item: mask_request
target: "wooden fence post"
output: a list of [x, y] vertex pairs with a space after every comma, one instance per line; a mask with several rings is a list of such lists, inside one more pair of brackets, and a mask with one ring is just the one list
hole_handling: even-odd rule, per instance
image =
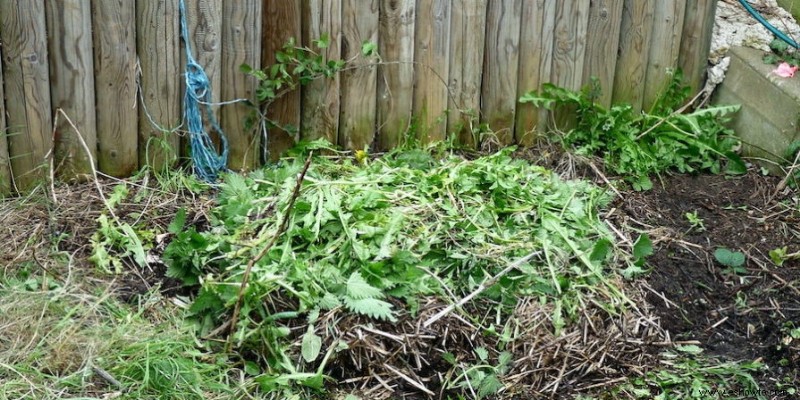
[[[222, 83], [221, 98], [226, 101], [242, 98], [248, 99], [256, 104], [255, 92], [259, 83], [253, 78], [240, 72], [240, 66], [245, 63], [256, 69], [261, 68], [261, 36], [262, 0], [238, 0], [223, 2], [221, 79]], [[245, 127], [245, 119], [251, 115], [252, 109], [244, 104], [236, 102], [221, 109], [221, 121], [222, 127], [230, 142], [230, 150], [229, 167], [234, 170], [244, 169], [249, 170], [259, 165], [260, 153], [260, 133], [254, 128]]]
[[[212, 96], [210, 102], [219, 103], [221, 98], [221, 66], [222, 48], [221, 44], [222, 36], [222, 2], [217, 0], [186, 0], [187, 27], [189, 36], [188, 40], [195, 60], [203, 69], [209, 81]], [[183, 137], [181, 146], [185, 157], [191, 157], [190, 140], [188, 136]], [[220, 121], [220, 106], [212, 106], [212, 112], [216, 119]], [[211, 138], [215, 145], [219, 146], [219, 137], [212, 133]], [[206, 132], [211, 133], [211, 128], [206, 125]]]
[[644, 91], [643, 109], [649, 109], [662, 93], [672, 79], [668, 72], [678, 67], [679, 53], [684, 22], [685, 1], [670, 2], [666, 1], [656, 1], [653, 28], [649, 50], [650, 54], [648, 60], [647, 72], [644, 84]]
[[5, 98], [3, 88], [3, 66], [2, 49], [0, 46], [0, 105], [2, 105], [0, 112], [0, 199], [11, 193], [11, 181], [12, 177], [8, 149], [8, 139], [6, 123]]
[[[289, 39], [294, 39], [297, 47], [302, 45], [302, 27], [301, 23], [302, 9], [301, 0], [264, 0], [264, 6], [262, 24], [262, 41], [261, 64], [265, 69], [276, 63], [275, 55]], [[283, 152], [292, 147], [299, 138], [299, 132], [301, 128], [301, 88], [298, 87], [276, 98], [266, 111], [269, 118], [282, 126], [290, 128], [285, 130], [278, 127], [271, 129], [268, 136], [269, 144], [268, 149], [271, 160], [277, 160]]]
[[[136, 17], [135, 3], [127, 0], [92, 1], [92, 27], [94, 47], [94, 70], [96, 105], [97, 157], [98, 168], [104, 173], [117, 177], [128, 177], [138, 169], [138, 127], [140, 122], [138, 118], [139, 103], [136, 78], [137, 65], [136, 56]], [[146, 120], [140, 123], [150, 124]]]
[[447, 119], [448, 94], [450, 39], [450, 28], [451, 0], [418, 0], [416, 7], [415, 33], [414, 48], [415, 70], [413, 110], [418, 123], [418, 134], [421, 141], [425, 143], [444, 139], [446, 135]]
[[[338, 136], [340, 105], [339, 90], [341, 77], [337, 74], [330, 79], [319, 79], [308, 84], [302, 89], [302, 102], [301, 107], [302, 121], [301, 137], [306, 140], [313, 140], [319, 138], [324, 138], [333, 144], [338, 144]], [[319, 39], [323, 34], [328, 34], [330, 42], [329, 46], [323, 53], [324, 61], [341, 59], [342, 13], [341, 0], [304, 0], [303, 5], [303, 45], [312, 46], [311, 41]]]
[[360, 56], [362, 43], [366, 41], [378, 43], [378, 25], [379, 13], [378, 0], [343, 0], [342, 27], [343, 32], [342, 43], [343, 59], [357, 58], [350, 66], [355, 68], [342, 73], [341, 90], [341, 111], [339, 133], [339, 144], [346, 149], [361, 149], [372, 144], [375, 130], [376, 113], [377, 77], [377, 67], [368, 65], [369, 61]]
[[47, 39], [45, 9], [43, 0], [18, 1], [14, 0], [0, 0], [0, 38], [3, 44], [4, 81], [5, 87], [9, 153], [14, 179], [17, 189], [23, 191], [29, 189], [42, 182], [47, 175], [45, 155], [52, 150], [52, 116], [48, 70]]
[[480, 121], [480, 100], [484, 58], [486, 26], [487, 0], [453, 0], [450, 29], [449, 80], [448, 85], [452, 93], [453, 98], [448, 98], [448, 107], [447, 130], [448, 134], [455, 134], [460, 144], [473, 148], [477, 143], [471, 128], [477, 129]]
[[482, 84], [481, 112], [483, 119], [496, 134], [500, 145], [508, 145], [512, 143], [514, 138], [514, 125], [517, 101], [520, 31], [522, 12], [522, 0], [490, 0], [488, 7], [486, 29], [484, 73]]
[[[47, 1], [47, 21], [49, 41], [50, 88], [52, 109], [62, 109], [78, 129], [76, 133], [65, 118], [58, 119], [58, 124], [55, 128], [55, 171], [60, 178], [68, 180], [77, 179], [88, 179], [95, 165], [97, 143], [95, 109], [95, 86], [93, 66], [93, 52], [91, 32], [91, 3], [80, 0]], [[88, 155], [78, 135], [80, 135], [88, 148]]]
[[589, 85], [593, 76], [598, 79], [602, 92], [596, 101], [607, 108], [611, 105], [615, 72], [619, 45], [623, 4], [623, 0], [593, 0], [590, 7], [586, 54], [584, 65], [582, 85]]
[[644, 93], [644, 84], [646, 76], [655, 6], [656, 0], [624, 0], [623, 12], [620, 31], [619, 57], [617, 61], [612, 98], [613, 103], [624, 102], [631, 104], [635, 112], [639, 112], [642, 108]]
[[709, 55], [717, 1], [713, 0], [687, 0], [681, 44], [679, 66], [683, 70], [685, 82], [696, 92], [702, 89], [704, 84]]
[[174, 0], [136, 0], [137, 50], [141, 74], [140, 81], [139, 123], [138, 128], [139, 136], [138, 149], [140, 166], [148, 165], [155, 170], [162, 170], [173, 166], [180, 152], [180, 144], [178, 128], [182, 120], [180, 109], [183, 96], [181, 77], [183, 70], [181, 63], [178, 1]]
[[377, 143], [378, 149], [383, 151], [388, 150], [400, 144], [404, 134], [409, 128], [413, 103], [414, 71], [413, 61], [414, 57], [415, 7], [415, 0], [380, 0], [379, 50], [382, 60], [388, 64], [379, 66], [378, 85], [378, 121], [379, 133]]
[[[520, 40], [519, 74], [516, 101], [522, 95], [532, 90], [541, 90], [542, 84], [551, 82], [556, 11], [557, 0], [525, 0], [523, 4], [523, 23], [521, 27]], [[538, 134], [546, 130], [548, 110], [538, 109], [529, 103], [524, 104], [518, 103], [516, 112], [515, 131], [516, 142], [526, 146], [533, 145]]]

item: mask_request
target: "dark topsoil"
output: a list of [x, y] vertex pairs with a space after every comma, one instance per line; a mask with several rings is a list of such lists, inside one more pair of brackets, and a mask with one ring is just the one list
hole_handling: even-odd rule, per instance
[[[673, 340], [697, 340], [708, 354], [724, 360], [761, 360], [769, 367], [757, 377], [762, 390], [775, 390], [775, 380], [797, 382], [800, 363], [800, 339], [792, 340], [788, 333], [790, 327], [800, 327], [800, 260], [787, 260], [780, 268], [770, 260], [769, 251], [786, 245], [790, 253], [800, 251], [800, 214], [781, 203], [796, 203], [797, 192], [786, 190], [776, 193], [777, 179], [752, 172], [746, 176], [703, 175], [697, 176], [679, 175], [666, 178], [651, 191], [628, 193], [615, 204], [618, 209], [610, 218], [614, 223], [649, 232], [655, 243], [655, 254], [647, 260], [653, 271], [644, 278], [649, 287], [647, 299], [661, 320], [661, 326], [669, 331]], [[720, 247], [741, 251], [746, 255], [746, 272], [735, 273], [715, 260], [713, 252]], [[705, 229], [693, 227], [686, 215], [693, 212], [701, 219]]]

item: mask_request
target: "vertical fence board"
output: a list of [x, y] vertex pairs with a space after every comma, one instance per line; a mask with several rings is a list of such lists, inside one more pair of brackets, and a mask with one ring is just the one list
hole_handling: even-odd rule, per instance
[[381, 150], [387, 150], [398, 145], [409, 126], [413, 102], [414, 67], [413, 63], [414, 56], [415, 0], [380, 0], [379, 50], [383, 61], [388, 63], [379, 67], [378, 74], [378, 118], [379, 134], [376, 147]]
[[[576, 0], [559, 2], [556, 11], [555, 31], [553, 53], [552, 80], [553, 84], [573, 90], [579, 90], [583, 81], [583, 73], [585, 61], [588, 23], [590, 0]], [[559, 129], [569, 129], [575, 121], [574, 107], [566, 107], [554, 110], [553, 115], [555, 126]]]
[[[311, 140], [323, 138], [334, 144], [338, 143], [338, 132], [340, 105], [339, 98], [340, 76], [337, 74], [328, 79], [321, 78], [307, 84], [302, 90], [301, 113], [302, 117], [301, 138], [305, 140]], [[305, 0], [303, 4], [302, 16], [303, 30], [303, 44], [312, 48], [312, 41], [320, 38], [324, 35], [328, 35], [330, 41], [328, 48], [322, 51], [324, 61], [341, 59], [341, 0]]]
[[654, 22], [650, 45], [647, 72], [644, 84], [645, 89], [643, 107], [648, 109], [661, 94], [671, 78], [668, 74], [668, 70], [672, 70], [678, 67], [679, 52], [684, 21], [685, 1], [670, 2], [659, 1], [656, 6], [654, 16]]
[[3, 71], [2, 46], [0, 46], [0, 199], [11, 193], [11, 172], [8, 148], [5, 105], [5, 97], [3, 87]]
[[450, 50], [450, 26], [451, 0], [418, 0], [416, 6], [415, 47], [414, 51], [415, 67], [415, 78], [413, 108], [415, 116], [418, 120], [420, 139], [424, 142], [430, 142], [444, 139], [447, 119], [446, 113], [448, 104], [448, 83], [449, 67], [448, 58]]
[[15, 184], [19, 190], [29, 189], [42, 181], [47, 174], [44, 168], [45, 156], [52, 148], [52, 118], [49, 86], [46, 24], [44, 0], [33, 0], [22, 2], [11, 0], [0, 0], [0, 38], [3, 44], [5, 95], [10, 101], [6, 102], [9, 153]]
[[181, 123], [180, 105], [182, 100], [181, 85], [181, 75], [182, 71], [179, 38], [178, 1], [166, 0], [136, 0], [137, 50], [141, 72], [140, 81], [142, 101], [139, 105], [139, 166], [148, 165], [154, 169], [158, 170], [170, 167], [176, 160], [179, 150], [179, 137], [176, 129]]
[[481, 85], [484, 56], [485, 29], [487, 6], [487, 0], [453, 0], [451, 15], [450, 36], [449, 87], [453, 98], [448, 98], [448, 106], [447, 133], [455, 134], [461, 144], [472, 147], [477, 143], [471, 128], [473, 124], [479, 122]]
[[[298, 47], [302, 41], [302, 32], [301, 19], [302, 13], [300, 0], [265, 0], [264, 5], [262, 25], [262, 43], [261, 64], [263, 68], [267, 68], [276, 63], [275, 53], [280, 50], [289, 39], [293, 39]], [[293, 146], [298, 138], [298, 132], [300, 128], [300, 113], [301, 89], [298, 85], [295, 89], [283, 93], [271, 103], [266, 111], [269, 118], [280, 126], [271, 129], [268, 136], [269, 144], [268, 149], [271, 160], [277, 160], [281, 153]]]
[[342, 23], [342, 50], [344, 59], [357, 58], [351, 66], [356, 67], [342, 74], [341, 89], [341, 110], [339, 136], [339, 144], [348, 149], [361, 149], [372, 144], [375, 127], [376, 115], [377, 71], [376, 67], [367, 65], [370, 61], [357, 57], [361, 52], [361, 44], [366, 41], [377, 43], [378, 39], [378, 27], [379, 11], [378, 0], [365, 1], [361, 0], [343, 0]]
[[607, 107], [611, 104], [615, 70], [616, 66], [623, 6], [623, 0], [592, 0], [589, 12], [588, 40], [583, 75], [583, 85], [589, 85], [593, 76], [598, 79], [602, 92], [596, 101]]
[[703, 88], [709, 55], [717, 1], [713, 0], [687, 0], [681, 44], [679, 65], [684, 74], [684, 81], [691, 87], [693, 92]]
[[520, 30], [522, 11], [522, 0], [490, 0], [488, 4], [486, 31], [484, 74], [482, 85], [481, 113], [484, 120], [495, 133], [501, 145], [506, 145], [512, 143], [514, 135], [514, 125], [517, 100], [515, 95], [517, 90]]
[[[221, 79], [222, 84], [221, 98], [227, 100], [244, 98], [256, 103], [255, 94], [258, 83], [254, 78], [247, 76], [240, 71], [240, 66], [245, 63], [256, 69], [261, 68], [261, 35], [262, 1], [258, 0], [223, 1]], [[230, 142], [229, 168], [236, 170], [256, 168], [260, 158], [259, 141], [259, 133], [253, 128], [245, 129], [245, 118], [251, 115], [251, 108], [241, 102], [225, 106], [220, 112], [222, 128]]]
[[[55, 133], [55, 171], [61, 179], [87, 178], [94, 166], [92, 161], [96, 159], [96, 146], [95, 87], [93, 68], [93, 58], [91, 28], [91, 3], [80, 0], [47, 1], [47, 24], [49, 35], [49, 62], [51, 101], [53, 111], [60, 107], [74, 124], [78, 132], [73, 129], [65, 118], [59, 118]], [[88, 148], [89, 154], [84, 148], [79, 134]]]
[[[519, 71], [517, 98], [532, 90], [540, 90], [543, 83], [551, 82], [552, 59], [554, 40], [556, 9], [557, 2], [553, 0], [524, 0], [523, 5], [523, 22], [520, 34], [520, 48]], [[546, 126], [548, 111], [543, 109], [538, 109], [531, 104], [517, 104], [515, 132], [517, 142], [526, 146], [533, 145], [537, 134], [543, 132]]]
[[127, 0], [116, 0], [112, 1], [92, 1], [93, 34], [96, 108], [97, 154], [97, 166], [102, 172], [117, 177], [126, 177], [132, 175], [138, 167], [138, 118], [136, 76], [136, 44], [135, 3]]
[[[188, 41], [191, 46], [192, 54], [195, 60], [203, 69], [209, 81], [212, 96], [210, 100], [214, 103], [220, 102], [221, 82], [221, 46], [222, 22], [222, 2], [217, 0], [189, 0], [185, 1], [187, 26], [189, 36]], [[182, 147], [184, 157], [191, 157], [189, 139], [187, 135], [183, 140]], [[216, 146], [219, 146], [219, 138], [206, 124], [206, 129]], [[219, 121], [220, 113], [220, 107], [213, 107], [212, 113]]]
[[589, 13], [589, 0], [576, 0], [558, 2], [555, 26], [555, 39], [553, 51], [552, 84], [565, 87], [574, 90], [580, 89], [583, 79], [583, 72], [585, 60], [588, 21]]
[[649, 53], [649, 48], [653, 23], [653, 17], [656, 0], [624, 0], [623, 12], [620, 31], [620, 46], [612, 95], [612, 102], [625, 102], [631, 104], [636, 112], [641, 110], [644, 94], [644, 84]]

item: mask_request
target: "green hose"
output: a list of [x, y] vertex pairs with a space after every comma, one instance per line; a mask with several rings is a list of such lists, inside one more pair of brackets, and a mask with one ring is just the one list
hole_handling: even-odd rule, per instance
[[758, 12], [745, 0], [739, 0], [743, 7], [759, 22], [778, 38], [782, 40], [790, 45], [795, 48], [800, 48], [800, 46], [793, 40], [785, 34], [776, 28], [764, 19], [762, 15]]

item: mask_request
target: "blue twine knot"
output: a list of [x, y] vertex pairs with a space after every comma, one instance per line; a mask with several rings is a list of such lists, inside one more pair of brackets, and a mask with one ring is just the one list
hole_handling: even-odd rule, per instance
[[[213, 113], [212, 106], [212, 93], [210, 81], [203, 69], [193, 57], [189, 38], [184, 1], [180, 0], [179, 4], [181, 31], [185, 43], [187, 60], [185, 77], [186, 81], [186, 90], [184, 96], [184, 104], [183, 117], [189, 132], [191, 153], [195, 174], [205, 182], [213, 182], [217, 180], [219, 173], [226, 170], [229, 148], [227, 139]], [[221, 151], [219, 154], [216, 147], [204, 127], [201, 112], [201, 104], [211, 128], [216, 131], [220, 139]]]

